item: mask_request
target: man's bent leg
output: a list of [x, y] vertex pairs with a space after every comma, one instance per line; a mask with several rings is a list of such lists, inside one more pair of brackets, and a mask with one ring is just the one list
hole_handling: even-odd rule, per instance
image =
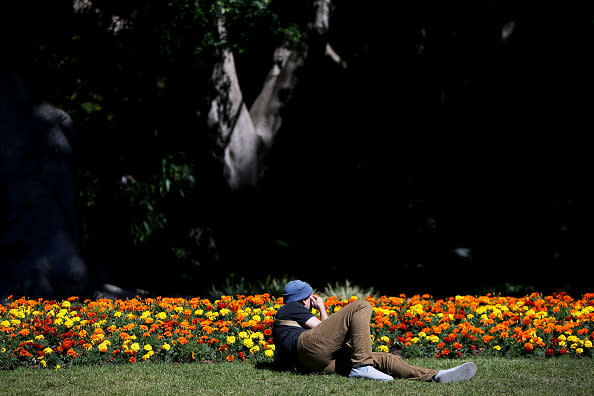
[[353, 353], [351, 358], [353, 367], [373, 365], [373, 359], [371, 348], [370, 327], [369, 327], [372, 310], [370, 304], [366, 301], [354, 301], [346, 306], [312, 329], [305, 332], [300, 336], [297, 344], [299, 361], [304, 367], [314, 370], [323, 369], [334, 359], [335, 355], [345, 344], [350, 336], [352, 340]]

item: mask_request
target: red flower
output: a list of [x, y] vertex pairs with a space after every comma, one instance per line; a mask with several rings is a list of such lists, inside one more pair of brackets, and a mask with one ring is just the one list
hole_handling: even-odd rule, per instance
[[71, 339], [70, 338], [65, 338], [62, 344], [62, 348], [65, 350], [68, 350], [72, 348], [72, 344], [73, 344]]
[[547, 357], [548, 356], [552, 356], [554, 354], [554, 350], [552, 348], [548, 348], [545, 353]]

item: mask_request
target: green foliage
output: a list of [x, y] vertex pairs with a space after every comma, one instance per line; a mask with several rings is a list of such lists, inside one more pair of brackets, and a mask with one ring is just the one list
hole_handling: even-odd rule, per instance
[[354, 296], [360, 299], [364, 299], [368, 296], [377, 297], [377, 293], [373, 287], [365, 288], [357, 285], [351, 284], [350, 280], [345, 280], [344, 283], [337, 282], [333, 285], [328, 283], [321, 294], [322, 298], [327, 298], [331, 296], [334, 296], [339, 298], [348, 300], [350, 297]]
[[167, 209], [177, 200], [185, 198], [187, 192], [191, 190], [195, 183], [192, 166], [186, 162], [185, 156], [180, 153], [170, 154], [161, 160], [161, 168], [152, 180], [140, 181], [132, 177], [124, 177], [121, 186], [123, 194], [128, 197], [131, 210], [132, 208], [131, 233], [134, 244], [139, 244], [144, 242], [154, 233], [164, 229], [167, 222]]
[[231, 295], [229, 296], [242, 295], [251, 295], [269, 293], [271, 296], [278, 297], [282, 296], [285, 284], [295, 278], [287, 274], [280, 277], [275, 277], [269, 274], [264, 278], [249, 282], [243, 277], [236, 279], [237, 275], [231, 272], [222, 285], [212, 285], [210, 292], [211, 296]]

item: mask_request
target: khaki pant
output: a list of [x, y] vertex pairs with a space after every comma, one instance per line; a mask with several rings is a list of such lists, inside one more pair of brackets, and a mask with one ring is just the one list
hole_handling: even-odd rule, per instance
[[[410, 365], [397, 355], [381, 352], [372, 352], [370, 333], [370, 321], [372, 309], [367, 301], [358, 300], [349, 304], [312, 329], [305, 332], [299, 337], [297, 345], [297, 353], [299, 362], [305, 369], [333, 373], [348, 374], [351, 368], [366, 365], [372, 365], [377, 369], [396, 378], [416, 379], [430, 381], [438, 371]], [[346, 345], [350, 338], [352, 349]]]

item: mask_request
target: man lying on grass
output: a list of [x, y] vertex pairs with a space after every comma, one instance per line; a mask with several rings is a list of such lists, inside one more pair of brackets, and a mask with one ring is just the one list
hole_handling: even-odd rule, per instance
[[[372, 351], [370, 332], [369, 326], [372, 312], [369, 302], [359, 300], [352, 302], [329, 317], [322, 298], [314, 295], [312, 287], [306, 282], [294, 279], [285, 285], [283, 294], [284, 304], [277, 312], [272, 333], [276, 348], [275, 355], [275, 362], [282, 367], [294, 367], [309, 371], [318, 371], [343, 374], [353, 378], [363, 378], [388, 381], [398, 378], [434, 381], [443, 383], [468, 380], [474, 376], [477, 369], [475, 363], [468, 362], [447, 370], [436, 370], [410, 365], [399, 356], [389, 353]], [[320, 312], [320, 319], [311, 312], [312, 307]], [[348, 346], [349, 337], [352, 343]]]

